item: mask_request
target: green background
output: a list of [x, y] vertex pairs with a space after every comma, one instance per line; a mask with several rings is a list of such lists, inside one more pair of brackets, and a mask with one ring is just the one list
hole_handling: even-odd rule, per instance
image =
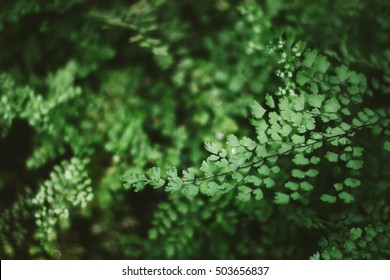
[[[280, 0], [258, 1], [197, 0], [103, 1], [81, 0], [18, 0], [0, 2], [0, 255], [2, 259], [339, 259], [390, 259], [390, 164], [389, 160], [390, 28], [390, 2], [385, 0], [338, 0], [332, 1]], [[261, 141], [258, 133], [256, 119], [271, 119], [271, 112], [280, 113], [280, 97], [287, 88], [287, 103], [296, 104], [295, 94], [316, 94], [326, 97], [333, 94], [324, 83], [333, 80], [333, 72], [340, 76], [334, 83], [335, 99], [344, 94], [349, 98], [359, 89], [364, 97], [355, 105], [326, 103], [329, 114], [337, 114], [346, 107], [351, 116], [343, 115], [343, 122], [358, 127], [348, 142], [335, 147], [327, 144], [317, 149], [307, 159], [291, 154], [278, 158], [277, 169], [258, 171], [263, 175], [260, 191], [250, 193], [257, 183], [253, 180], [244, 186], [235, 185], [233, 177], [225, 179], [230, 191], [209, 193], [206, 184], [190, 189], [200, 194], [151, 188], [150, 184], [137, 184], [129, 174], [143, 174], [153, 167], [159, 167], [163, 178], [172, 165], [181, 170], [193, 167], [196, 176], [202, 177], [202, 161], [208, 157], [211, 149], [205, 142], [225, 147], [229, 135]], [[310, 191], [294, 194], [289, 191], [302, 182], [302, 176], [293, 170], [302, 164], [317, 171], [304, 184]], [[316, 119], [313, 134], [343, 127], [337, 119]], [[365, 108], [383, 116], [378, 122], [369, 123], [374, 117]], [[307, 78], [298, 73], [301, 66], [314, 75]], [[344, 184], [344, 195], [337, 184], [349, 178], [354, 180]], [[306, 64], [309, 55], [318, 54], [316, 62]], [[279, 147], [269, 146], [268, 154], [278, 153]], [[358, 89], [349, 85], [356, 73]], [[330, 74], [316, 75], [324, 66]], [[250, 147], [251, 142], [245, 141], [237, 145]], [[289, 142], [288, 136], [278, 140], [274, 141]]]

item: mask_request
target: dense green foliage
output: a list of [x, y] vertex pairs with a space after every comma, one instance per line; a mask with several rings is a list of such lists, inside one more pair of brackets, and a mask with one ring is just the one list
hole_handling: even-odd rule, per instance
[[180, 0], [97, 1], [79, 0], [65, 1], [20, 0], [0, 2], [0, 177], [0, 254], [1, 258], [140, 259], [390, 259], [390, 2], [383, 0], [322, 0], [318, 1], [258, 0]]

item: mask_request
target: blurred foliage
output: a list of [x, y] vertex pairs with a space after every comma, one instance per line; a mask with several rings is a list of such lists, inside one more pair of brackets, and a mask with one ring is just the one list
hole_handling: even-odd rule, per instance
[[389, 2], [382, 0], [318, 1], [296, 0], [210, 0], [66, 1], [19, 0], [0, 2], [0, 210], [0, 257], [8, 259], [285, 259], [389, 259], [390, 116], [389, 99], [390, 90]]

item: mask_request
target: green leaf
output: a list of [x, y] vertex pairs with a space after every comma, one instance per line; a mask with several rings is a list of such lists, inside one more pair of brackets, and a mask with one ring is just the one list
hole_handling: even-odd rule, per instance
[[265, 97], [266, 102], [267, 106], [269, 106], [271, 108], [275, 108], [275, 103], [272, 96], [267, 93]]
[[345, 132], [349, 131], [351, 127], [350, 125], [344, 122], [343, 121], [340, 125], [340, 128]]
[[189, 184], [184, 187], [182, 191], [185, 196], [190, 197], [196, 197], [194, 196], [198, 195], [199, 191], [199, 187], [193, 184]]
[[272, 178], [268, 177], [267, 178], [263, 180], [264, 184], [265, 184], [266, 188], [272, 188], [275, 184], [275, 182]]
[[290, 194], [290, 197], [294, 200], [295, 200], [299, 199], [300, 195], [298, 192], [294, 192]]
[[331, 119], [329, 116], [325, 115], [321, 115], [321, 118], [322, 122], [326, 123], [332, 120]]
[[270, 168], [268, 166], [264, 165], [263, 165], [259, 168], [258, 169], [258, 173], [264, 176], [268, 176], [270, 173]]
[[247, 137], [244, 137], [240, 142], [241, 144], [249, 150], [252, 151], [256, 148], [257, 145], [256, 142], [251, 139]]
[[164, 249], [167, 255], [168, 256], [170, 257], [174, 255], [175, 250], [175, 246], [174, 248], [173, 244], [169, 243], [164, 247]]
[[362, 230], [359, 228], [351, 228], [350, 231], [351, 238], [352, 240], [356, 240], [360, 238], [361, 238], [362, 234]]
[[341, 107], [339, 103], [336, 98], [332, 97], [334, 98], [329, 99], [325, 104], [324, 108], [327, 113], [337, 113]]
[[336, 202], [337, 198], [334, 196], [326, 194], [322, 194], [324, 195], [321, 195], [320, 199], [325, 202], [330, 203], [332, 204]]
[[178, 178], [178, 176], [177, 169], [174, 167], [172, 167], [167, 170], [167, 174], [170, 180], [174, 180], [174, 179]]
[[361, 110], [359, 113], [358, 111], [358, 116], [360, 120], [364, 123], [367, 123], [370, 119], [370, 117], [363, 112]]
[[274, 202], [277, 204], [288, 204], [288, 203], [290, 199], [289, 195], [279, 192], [276, 192], [275, 195]]
[[308, 101], [309, 105], [315, 108], [321, 108], [323, 102], [325, 98], [323, 95], [311, 94], [310, 96], [309, 94]]
[[289, 152], [290, 150], [291, 152], [292, 147], [291, 145], [286, 143], [282, 143], [282, 144], [278, 151], [279, 154], [284, 154]]
[[252, 117], [251, 122], [255, 124], [253, 125], [260, 131], [266, 131], [269, 127], [269, 125], [265, 119], [253, 119]]
[[310, 84], [310, 89], [311, 93], [315, 94], [319, 94], [317, 93], [319, 92], [317, 84], [313, 82], [313, 83]]
[[304, 95], [300, 95], [298, 96], [293, 100], [295, 101], [294, 108], [296, 111], [300, 111], [304, 110], [305, 100], [305, 99]]
[[337, 68], [336, 66], [335, 71], [341, 83], [342, 82], [343, 82], [347, 80], [349, 76], [349, 69], [344, 65], [338, 67]]
[[309, 258], [311, 259], [309, 260], [320, 260], [320, 256], [321, 257], [319, 252], [317, 252]]
[[150, 169], [150, 179], [153, 180], [159, 180], [161, 177], [161, 169], [157, 167], [154, 167]]
[[348, 147], [345, 147], [344, 151], [347, 152], [352, 152], [353, 148], [350, 146], [346, 146]]
[[314, 130], [315, 128], [315, 119], [312, 117], [308, 118], [306, 118], [304, 122], [304, 127], [305, 125], [306, 130]]
[[246, 184], [247, 183], [252, 183], [253, 185], [258, 187], [259, 186], [262, 184], [262, 179], [258, 178], [257, 176], [251, 175], [249, 176], [245, 179]]
[[362, 168], [363, 166], [363, 161], [361, 160], [349, 160], [346, 165], [349, 168], [354, 170], [358, 170]]
[[163, 179], [157, 179], [159, 180], [155, 180], [151, 181], [151, 185], [155, 188], [156, 188], [156, 189], [161, 187], [165, 184], [165, 180]]
[[310, 170], [306, 171], [306, 176], [311, 177], [311, 178], [316, 177], [319, 173], [320, 172], [316, 169], [308, 169]]
[[275, 141], [282, 141], [282, 139], [279, 134], [280, 133], [274, 132], [271, 134], [271, 138]]
[[316, 50], [311, 50], [309, 49], [305, 51], [304, 56], [305, 58], [303, 62], [303, 65], [307, 67], [307, 68], [311, 68], [313, 64], [316, 59], [317, 55], [318, 54]]
[[346, 252], [350, 252], [356, 249], [356, 247], [353, 241], [349, 240], [348, 240], [344, 243], [344, 247], [346, 251]]
[[296, 178], [302, 179], [305, 178], [305, 172], [301, 170], [297, 169], [293, 169], [292, 172], [292, 176]]
[[285, 186], [287, 188], [293, 191], [294, 191], [298, 190], [299, 186], [297, 183], [289, 181], [289, 182], [286, 183]]
[[166, 191], [171, 192], [175, 192], [179, 190], [183, 184], [183, 181], [179, 178], [173, 178], [175, 179], [170, 179], [166, 188]]
[[372, 225], [367, 225], [369, 226], [365, 227], [365, 231], [367, 236], [371, 238], [375, 238], [377, 234], [377, 233], [373, 227]]
[[224, 158], [219, 161], [217, 161], [215, 162], [216, 166], [220, 168], [224, 168], [228, 166], [229, 165], [229, 161], [226, 159]]
[[363, 82], [365, 82], [365, 77], [363, 75], [359, 74], [355, 73], [357, 72], [350, 71], [350, 75], [348, 80], [351, 84], [358, 85]]
[[378, 233], [382, 233], [386, 230], [386, 226], [384, 224], [380, 223], [375, 226], [375, 231]]
[[313, 190], [314, 186], [313, 188], [313, 185], [305, 181], [300, 183], [300, 188], [305, 191], [309, 191]]
[[363, 148], [359, 147], [354, 147], [352, 151], [354, 153], [352, 153], [354, 157], [359, 157], [363, 155]]
[[294, 158], [293, 157], [293, 162], [297, 165], [308, 165], [309, 163], [309, 161], [304, 155], [300, 154], [296, 154]]
[[314, 165], [319, 163], [320, 162], [320, 158], [315, 156], [312, 156], [310, 160], [310, 163], [314, 164]]
[[243, 175], [240, 173], [236, 171], [234, 172], [233, 172], [231, 176], [232, 178], [233, 179], [238, 182], [239, 182], [243, 179]]
[[285, 137], [286, 137], [291, 133], [292, 129], [290, 125], [283, 125], [282, 129], [280, 130], [280, 134]]
[[342, 103], [341, 104], [345, 105], [349, 105], [350, 103], [350, 99], [343, 95], [339, 95], [337, 96], [338, 100]]
[[341, 183], [336, 183], [335, 182], [334, 187], [336, 191], [341, 191], [343, 189], [344, 185]]
[[345, 185], [351, 187], [351, 188], [355, 188], [359, 187], [361, 183], [360, 180], [353, 178], [347, 178], [344, 182]]
[[[355, 94], [357, 95], [352, 96], [352, 98], [351, 98], [353, 102], [358, 103], [362, 103], [362, 99], [363, 100], [361, 95]], [[348, 93], [350, 91], [351, 87], [349, 87], [348, 89]]]
[[287, 97], [283, 97], [279, 99], [279, 101], [278, 106], [281, 111], [285, 111], [289, 109], [289, 99]]
[[215, 154], [217, 155], [219, 151], [219, 146], [215, 143], [208, 141], [206, 141], [205, 144], [205, 149], [210, 152], [210, 153]]
[[335, 247], [333, 247], [330, 253], [331, 253], [331, 259], [338, 260], [342, 259], [343, 255], [341, 251]]
[[230, 79], [228, 87], [231, 92], [239, 92], [243, 85], [243, 80], [242, 78], [238, 76], [235, 76], [231, 79]]
[[318, 56], [314, 64], [314, 69], [318, 71], [318, 72], [325, 73], [329, 67], [330, 65], [330, 64], [325, 56]]
[[328, 160], [330, 162], [338, 162], [338, 154], [328, 151], [325, 156]]
[[295, 135], [293, 135], [292, 138], [292, 142], [297, 145], [305, 143], [305, 136]]
[[255, 195], [255, 200], [259, 200], [258, 201], [263, 199], [264, 196], [262, 190], [260, 188], [256, 188], [258, 189], [253, 190], [253, 194]]
[[238, 189], [238, 194], [237, 199], [241, 201], [249, 201], [251, 197], [251, 195], [252, 189], [246, 186], [239, 186]]
[[263, 144], [267, 143], [268, 142], [268, 138], [265, 132], [261, 131], [257, 133], [258, 137], [257, 137], [260, 143]]
[[154, 168], [151, 168], [149, 172], [150, 172], [150, 184], [155, 188], [159, 188], [163, 186], [165, 183], [165, 179], [164, 181], [161, 177], [161, 172], [160, 168], [156, 167], [152, 167]]
[[256, 156], [260, 158], [266, 157], [268, 154], [266, 147], [263, 145], [258, 145], [256, 149]]
[[206, 185], [208, 186], [201, 191], [206, 195], [210, 196], [214, 196], [219, 190], [219, 186], [216, 182], [212, 181], [211, 181]]
[[253, 101], [252, 105], [251, 106], [251, 111], [254, 117], [258, 119], [262, 118], [266, 111], [257, 101]]
[[352, 100], [356, 101], [357, 103], [361, 103], [362, 99], [360, 95], [358, 95], [359, 91], [359, 88], [356, 86], [351, 86], [347, 88], [347, 91], [350, 96], [352, 96]]
[[293, 112], [291, 115], [291, 121], [293, 126], [295, 127], [299, 127], [302, 123], [303, 117], [302, 118], [302, 113], [300, 112]]
[[356, 127], [360, 127], [363, 126], [363, 121], [362, 123], [359, 119], [355, 118], [352, 120], [352, 125]]
[[188, 168], [187, 170], [183, 170], [183, 179], [185, 180], [189, 180], [193, 181], [195, 178], [194, 169], [192, 168]]
[[206, 159], [209, 161], [215, 161], [219, 160], [220, 157], [216, 155], [213, 154], [211, 155]]
[[364, 248], [365, 248], [367, 244], [366, 240], [362, 239], [361, 238], [358, 242], [359, 247]]
[[341, 113], [342, 113], [347, 116], [350, 116], [351, 114], [350, 110], [347, 108], [343, 108], [342, 110], [341, 108]]
[[343, 200], [346, 203], [350, 203], [354, 201], [354, 197], [350, 194], [344, 191], [338, 194], [339, 198]]
[[280, 167], [279, 166], [275, 166], [271, 168], [271, 170], [274, 174], [278, 174], [280, 171]]
[[153, 229], [150, 229], [148, 234], [150, 239], [154, 240], [155, 239], [157, 238], [158, 233], [156, 228], [151, 228]]
[[364, 113], [368, 115], [370, 117], [374, 117], [376, 114], [374, 111], [369, 108], [368, 109], [367, 107], [363, 109]]
[[385, 141], [383, 147], [384, 150], [388, 152], [390, 152], [390, 141]]
[[297, 73], [296, 78], [296, 82], [301, 86], [305, 85], [309, 80], [309, 78], [301, 71]]
[[213, 170], [213, 168], [209, 161], [204, 160], [202, 163], [200, 170], [204, 172], [207, 176], [212, 176], [214, 175]]
[[270, 112], [269, 115], [268, 121], [270, 124], [274, 124], [274, 125], [278, 124], [279, 120], [280, 122], [281, 116], [275, 112]]
[[221, 149], [220, 153], [218, 154], [220, 158], [225, 158], [227, 156], [227, 152], [226, 149]]
[[229, 135], [227, 138], [227, 142], [226, 142], [228, 146], [235, 147], [239, 147], [240, 145], [240, 143], [238, 139], [235, 135]]
[[326, 130], [326, 134], [327, 138], [329, 136], [340, 135], [344, 134], [344, 132], [341, 128], [337, 127], [328, 127]]

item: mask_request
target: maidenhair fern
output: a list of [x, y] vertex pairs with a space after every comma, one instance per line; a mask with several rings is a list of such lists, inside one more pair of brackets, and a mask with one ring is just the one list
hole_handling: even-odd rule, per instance
[[[205, 150], [210, 154], [199, 168], [188, 168], [181, 172], [173, 167], [164, 172], [158, 167], [154, 167], [146, 174], [133, 173], [123, 178], [125, 187], [134, 187], [137, 192], [147, 186], [173, 193], [179, 192], [190, 199], [204, 194], [217, 200], [233, 193], [236, 201], [243, 203], [256, 203], [271, 196], [274, 203], [284, 205], [292, 203], [305, 206], [308, 200], [320, 201], [330, 204], [352, 204], [359, 189], [365, 186], [361, 183], [365, 149], [358, 143], [359, 135], [369, 133], [388, 139], [390, 132], [389, 107], [366, 107], [361, 104], [369, 104], [374, 93], [367, 85], [367, 78], [344, 65], [332, 66], [328, 57], [310, 49], [306, 49], [303, 43], [290, 40], [285, 41], [281, 40], [270, 48], [270, 52], [279, 54], [279, 66], [276, 75], [281, 78], [282, 84], [274, 94], [266, 94], [263, 99], [253, 101], [250, 107], [251, 117], [250, 121], [255, 131], [255, 137], [239, 137], [229, 134], [224, 145], [209, 141], [205, 143]], [[373, 255], [369, 253], [361, 255], [349, 245], [343, 245], [349, 247], [344, 251], [324, 251], [314, 257], [331, 258], [383, 258], [386, 252]], [[309, 228], [327, 228], [331, 222], [318, 218], [315, 213], [308, 214], [310, 210], [306, 209], [306, 214], [298, 215], [298, 210], [294, 210], [291, 218]], [[332, 179], [326, 179], [325, 188], [317, 189], [318, 177], [324, 178], [321, 173], [334, 169]], [[150, 235], [155, 239], [159, 231], [159, 227], [150, 230]], [[384, 236], [379, 247], [387, 246], [388, 240]], [[175, 247], [165, 245], [173, 251], [167, 252], [167, 257], [173, 254]], [[168, 224], [171, 217], [166, 216], [162, 219]]]
[[0, 240], [3, 245], [3, 249], [7, 255], [11, 255], [19, 254], [22, 256], [26, 256], [26, 252], [22, 252], [25, 250], [24, 243], [30, 238], [29, 233], [27, 227], [32, 224], [34, 224], [34, 220], [32, 214], [35, 208], [32, 201], [33, 195], [29, 190], [25, 194], [21, 195], [17, 201], [9, 208], [4, 211], [0, 217]]
[[[281, 52], [280, 58], [281, 70], [277, 70], [277, 75], [282, 78], [283, 85], [273, 94], [267, 94], [264, 102], [253, 101], [251, 108], [252, 117], [251, 122], [256, 131], [256, 140], [246, 137], [239, 139], [234, 135], [227, 136], [226, 145], [222, 146], [212, 142], [205, 142], [205, 148], [210, 154], [198, 170], [190, 168], [179, 173], [176, 168], [170, 168], [164, 177], [158, 167], [153, 167], [147, 175], [132, 174], [124, 179], [126, 187], [134, 186], [137, 191], [148, 185], [157, 188], [164, 187], [167, 192], [181, 191], [187, 197], [196, 196], [199, 192], [209, 196], [219, 196], [234, 191], [237, 199], [243, 201], [263, 199], [265, 190], [274, 189], [274, 201], [278, 204], [287, 204], [291, 200], [299, 200], [303, 197], [307, 197], [313, 189], [313, 183], [321, 171], [318, 166], [321, 161], [326, 160], [331, 164], [336, 163], [338, 168], [343, 167], [345, 176], [340, 182], [329, 182], [329, 186], [319, 198], [326, 203], [335, 203], [338, 199], [348, 204], [354, 201], [353, 191], [360, 186], [360, 170], [363, 166], [363, 148], [356, 144], [356, 135], [368, 130], [375, 134], [390, 135], [390, 121], [388, 108], [370, 108], [361, 106], [363, 100], [370, 98], [366, 78], [362, 75], [350, 70], [345, 66], [332, 67], [326, 56], [321, 55], [310, 49], [303, 50], [303, 44], [299, 42], [295, 44], [291, 41], [281, 42], [271, 50]], [[278, 182], [276, 175], [281, 169], [290, 171], [291, 177], [285, 182]], [[289, 157], [291, 164], [285, 164]]]
[[321, 252], [318, 252], [311, 257], [311, 259], [318, 259], [321, 257], [325, 259], [382, 259], [380, 258], [388, 259], [390, 255], [390, 249], [388, 248], [390, 232], [389, 224], [384, 224], [380, 222], [374, 225], [370, 224], [363, 228], [359, 228], [354, 227], [340, 234], [331, 234], [330, 236], [322, 238], [319, 242], [320, 247], [322, 248]]
[[85, 169], [87, 162], [74, 157], [70, 162], [65, 162], [54, 168], [54, 172], [51, 173], [50, 180], [45, 181], [40, 188], [32, 201], [38, 210], [35, 214], [36, 222], [39, 229], [38, 234], [38, 238], [45, 240], [50, 240], [54, 239], [53, 235], [56, 232], [52, 230], [60, 219], [67, 219], [69, 216], [69, 210], [74, 207], [78, 207], [85, 208], [88, 202], [91, 201], [93, 196], [91, 186], [91, 181]]
[[[13, 205], [13, 207], [2, 215], [0, 221], [1, 229], [0, 233], [1, 241], [19, 248], [24, 241], [32, 237], [28, 235], [24, 225], [35, 220], [36, 228], [36, 232], [34, 237], [41, 245], [43, 249], [52, 257], [56, 257], [56, 250], [54, 244], [57, 239], [58, 229], [66, 229], [69, 220], [69, 216], [73, 209], [81, 209], [86, 207], [93, 197], [91, 185], [91, 180], [86, 170], [86, 166], [87, 162], [78, 158], [74, 158], [69, 161], [65, 161], [55, 167], [48, 180], [43, 182], [34, 196], [29, 192]], [[10, 245], [11, 253], [15, 253]], [[38, 252], [43, 251], [37, 247]], [[12, 237], [12, 239], [7, 238]]]
[[22, 109], [26, 98], [28, 93], [28, 89], [24, 88], [17, 88], [13, 79], [8, 75], [4, 74], [0, 76], [0, 90], [1, 94], [0, 107], [0, 137], [5, 137], [8, 133], [10, 127], [13, 121], [18, 115]]
[[308, 259], [388, 259], [389, 235], [390, 126], [389, 87], [390, 66], [388, 1], [380, 0], [287, 1], [283, 0], [151, 1], [68, 1], [17, 0], [0, 2], [0, 142], [0, 256], [5, 258], [128, 259]]

